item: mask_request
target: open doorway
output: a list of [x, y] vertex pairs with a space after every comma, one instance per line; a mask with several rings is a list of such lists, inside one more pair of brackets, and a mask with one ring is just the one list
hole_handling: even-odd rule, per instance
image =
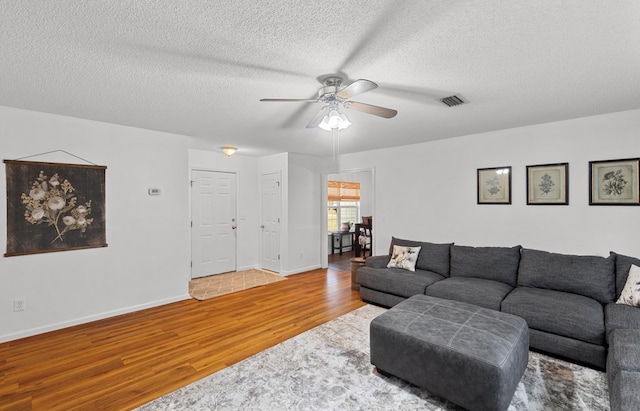
[[[371, 220], [374, 219], [374, 169], [360, 169], [358, 170], [349, 170], [338, 173], [328, 174], [326, 178], [326, 198], [324, 198], [323, 239], [327, 246], [326, 251], [323, 255], [323, 267], [327, 267], [331, 264], [343, 263], [358, 254], [362, 255], [363, 251], [360, 246], [361, 234], [360, 230], [364, 227], [364, 223], [369, 220], [366, 242], [367, 255], [374, 255], [373, 234]], [[336, 187], [343, 187], [343, 191], [336, 194]]]

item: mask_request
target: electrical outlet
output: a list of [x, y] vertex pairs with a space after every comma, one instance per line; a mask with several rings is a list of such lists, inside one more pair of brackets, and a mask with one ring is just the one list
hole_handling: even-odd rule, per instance
[[18, 299], [14, 299], [14, 312], [18, 312], [25, 311], [26, 309], [26, 299], [24, 298], [16, 298]]

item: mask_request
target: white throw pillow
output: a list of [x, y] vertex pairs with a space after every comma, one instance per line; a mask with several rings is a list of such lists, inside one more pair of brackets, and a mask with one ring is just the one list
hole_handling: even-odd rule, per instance
[[620, 297], [616, 303], [619, 304], [624, 304], [637, 307], [640, 307], [640, 267], [635, 265], [631, 265], [629, 272], [628, 277]]
[[417, 260], [421, 247], [410, 247], [394, 245], [393, 249], [393, 253], [389, 262], [387, 266], [389, 268], [399, 268], [411, 271], [415, 271], [415, 267]]

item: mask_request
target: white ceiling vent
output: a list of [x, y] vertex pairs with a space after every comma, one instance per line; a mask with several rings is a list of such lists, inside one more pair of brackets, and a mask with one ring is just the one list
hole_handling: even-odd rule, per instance
[[446, 105], [450, 107], [454, 107], [466, 103], [462, 98], [456, 95], [446, 97], [439, 100], [440, 101]]

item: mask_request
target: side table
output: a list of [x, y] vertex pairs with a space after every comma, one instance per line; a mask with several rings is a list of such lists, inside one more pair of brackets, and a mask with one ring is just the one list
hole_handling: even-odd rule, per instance
[[351, 266], [351, 289], [354, 290], [358, 290], [361, 288], [360, 287], [356, 280], [356, 273], [359, 268], [364, 266], [365, 264], [365, 258], [361, 257], [350, 258]]
[[[343, 248], [348, 247], [354, 247], [354, 242], [357, 240], [354, 240], [355, 235], [354, 232], [348, 231], [339, 231], [337, 232], [332, 232], [330, 233], [332, 240], [332, 247], [331, 254], [334, 254], [334, 252], [337, 248], [339, 251], [339, 255], [343, 255]], [[343, 241], [345, 237], [349, 237], [351, 239], [350, 244], [345, 245]], [[336, 247], [336, 241], [338, 245]]]

